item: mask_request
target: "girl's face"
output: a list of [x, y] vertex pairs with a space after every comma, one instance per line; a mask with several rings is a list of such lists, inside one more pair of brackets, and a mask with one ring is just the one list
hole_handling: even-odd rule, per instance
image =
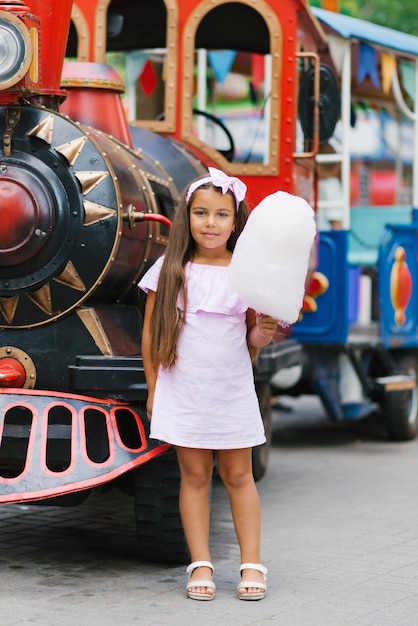
[[196, 190], [190, 206], [190, 226], [191, 234], [195, 242], [196, 250], [200, 248], [205, 250], [206, 255], [208, 251], [218, 252], [225, 250], [229, 238], [235, 226], [236, 205], [235, 200], [231, 194], [219, 192], [212, 188], [204, 188]]

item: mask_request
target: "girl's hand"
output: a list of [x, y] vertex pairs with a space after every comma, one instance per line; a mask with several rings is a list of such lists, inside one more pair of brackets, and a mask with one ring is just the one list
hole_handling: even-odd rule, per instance
[[256, 326], [259, 333], [261, 337], [271, 338], [275, 335], [277, 328], [278, 320], [270, 316], [259, 313], [256, 312]]
[[276, 343], [289, 337], [293, 326], [291, 325], [287, 326], [285, 322], [278, 321], [277, 319], [265, 314], [258, 313], [252, 310], [250, 313], [247, 313], [247, 324], [249, 319], [251, 325], [248, 334], [249, 345], [258, 348], [264, 347], [272, 342]]

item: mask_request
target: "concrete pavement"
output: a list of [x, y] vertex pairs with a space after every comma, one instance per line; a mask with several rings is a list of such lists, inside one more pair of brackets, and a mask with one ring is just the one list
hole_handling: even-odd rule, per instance
[[375, 420], [335, 425], [327, 422], [316, 399], [284, 400], [292, 412], [275, 411], [273, 444], [267, 476], [258, 483], [263, 515], [263, 560], [269, 569], [267, 597], [261, 602], [238, 601], [235, 591], [238, 580], [239, 554], [225, 491], [217, 480], [213, 489], [212, 558], [215, 566], [216, 600], [202, 603], [185, 598], [185, 568], [142, 562], [137, 553], [132, 499], [117, 491], [93, 494], [84, 504], [74, 508], [38, 507], [19, 505], [0, 506], [0, 626], [131, 626], [187, 626], [191, 625], [244, 626], [274, 625], [287, 626], [412, 626], [418, 625], [418, 442], [389, 443], [380, 424]]

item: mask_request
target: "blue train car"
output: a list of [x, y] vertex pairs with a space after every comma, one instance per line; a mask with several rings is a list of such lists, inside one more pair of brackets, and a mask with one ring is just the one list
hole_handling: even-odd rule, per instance
[[[290, 377], [281, 371], [272, 379], [277, 392], [293, 394], [318, 394], [330, 419], [335, 421], [364, 417], [378, 410], [385, 419], [389, 437], [396, 440], [406, 440], [416, 437], [418, 426], [418, 407], [416, 381], [418, 370], [418, 267], [417, 263], [418, 149], [418, 38], [357, 19], [319, 9], [313, 9], [328, 37], [328, 49], [320, 58], [337, 76], [340, 94], [340, 115], [333, 135], [327, 143], [330, 149], [317, 151], [318, 175], [322, 166], [338, 166], [341, 187], [325, 200], [317, 193], [318, 215], [329, 210], [338, 215], [341, 222], [336, 230], [319, 218], [318, 266], [308, 291], [300, 322], [294, 327], [293, 336], [302, 346], [301, 360]], [[326, 86], [320, 97], [327, 98]]]

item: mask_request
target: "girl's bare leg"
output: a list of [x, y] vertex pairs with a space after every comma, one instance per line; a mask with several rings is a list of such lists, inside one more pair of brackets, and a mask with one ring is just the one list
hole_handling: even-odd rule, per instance
[[[219, 472], [229, 496], [233, 520], [241, 552], [241, 563], [261, 563], [260, 556], [260, 536], [261, 530], [259, 498], [252, 471], [251, 448], [232, 450], [219, 450], [217, 454]], [[242, 575], [242, 581], [256, 581], [265, 582], [261, 573], [255, 570], [243, 570]], [[241, 591], [242, 593], [255, 594], [264, 590], [256, 587]]]
[[[177, 447], [177, 452], [181, 476], [179, 504], [183, 527], [191, 557], [191, 561], [211, 561], [209, 545], [209, 525], [210, 521], [209, 492], [213, 470], [213, 454], [211, 450], [205, 450]], [[190, 580], [212, 580], [212, 572], [210, 568], [204, 567], [198, 567], [191, 575]], [[213, 590], [207, 587], [196, 587], [189, 590], [195, 593], [210, 594]]]

